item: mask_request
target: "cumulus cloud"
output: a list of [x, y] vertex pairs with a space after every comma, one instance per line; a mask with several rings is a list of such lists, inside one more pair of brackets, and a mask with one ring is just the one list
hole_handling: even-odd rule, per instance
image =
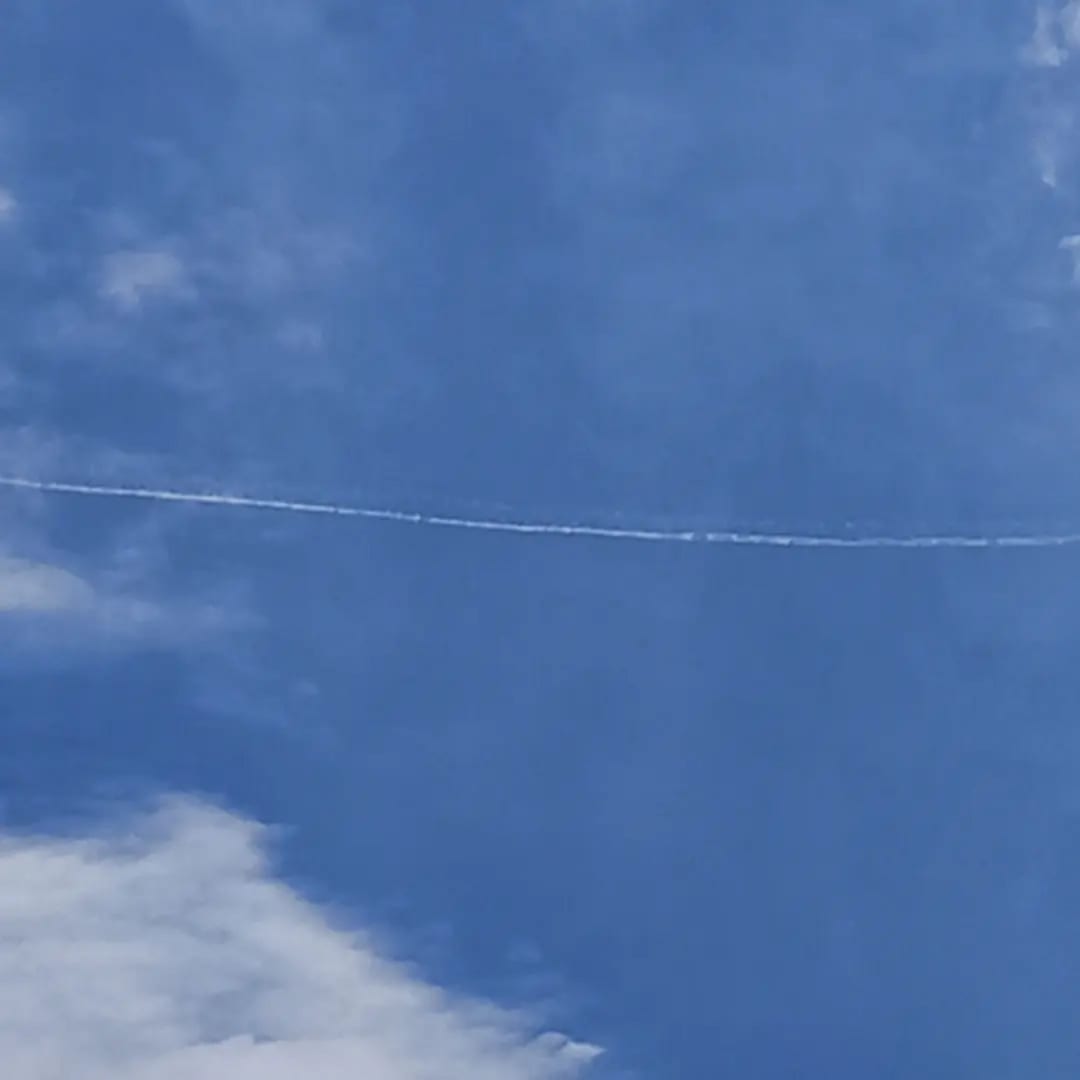
[[0, 939], [6, 960], [0, 967], [0, 1057], [11, 1080], [266, 1080], [311, 1075], [327, 1080], [538, 1080], [582, 1076], [599, 1050], [554, 1034], [532, 1035], [522, 1018], [494, 1006], [459, 1000], [384, 957], [364, 937], [344, 931], [267, 871], [256, 824], [191, 800], [174, 800], [126, 827], [82, 838], [0, 835]]
[[114, 252], [107, 255], [102, 264], [99, 287], [99, 295], [124, 310], [132, 310], [139, 307], [145, 298], [152, 296], [182, 296], [188, 291], [184, 265], [175, 253], [165, 250], [132, 250]]

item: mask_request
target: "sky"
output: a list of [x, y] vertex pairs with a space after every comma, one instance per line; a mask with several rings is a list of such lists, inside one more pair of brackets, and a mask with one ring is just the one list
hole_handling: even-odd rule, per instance
[[[1080, 1068], [1077, 832], [1080, 549], [750, 549], [491, 531], [0, 489], [0, 1056], [14, 1080], [200, 1080], [307, 1075], [378, 1080], [779, 1080], [799, 1076], [1006, 1080], [1074, 1076]], [[28, 480], [324, 501], [442, 515], [653, 529], [740, 529], [847, 536], [1080, 532], [1077, 336], [1080, 325], [1080, 3], [939, 0], [749, 4], [629, 0], [439, 3], [415, 0], [7, 0], [0, 46], [0, 475]]]

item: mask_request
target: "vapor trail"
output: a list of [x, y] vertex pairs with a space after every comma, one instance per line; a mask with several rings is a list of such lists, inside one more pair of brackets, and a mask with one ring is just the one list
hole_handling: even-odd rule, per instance
[[546, 535], [636, 541], [747, 546], [815, 548], [1044, 548], [1080, 545], [1080, 533], [991, 535], [873, 535], [809, 534], [765, 532], [673, 530], [613, 527], [580, 523], [530, 522], [498, 518], [458, 517], [387, 508], [366, 507], [316, 502], [300, 502], [215, 493], [186, 492], [138, 487], [93, 485], [0, 476], [0, 486], [49, 493], [108, 498], [121, 498], [359, 518], [427, 526], [517, 534]]

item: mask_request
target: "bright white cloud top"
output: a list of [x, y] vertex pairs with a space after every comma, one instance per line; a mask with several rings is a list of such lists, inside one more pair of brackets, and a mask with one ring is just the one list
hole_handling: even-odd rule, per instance
[[0, 1057], [11, 1080], [283, 1080], [308, 1075], [330, 1080], [542, 1080], [582, 1076], [599, 1050], [552, 1034], [533, 1037], [519, 1017], [493, 1006], [457, 1000], [382, 957], [365, 939], [332, 926], [318, 910], [268, 873], [256, 824], [199, 803], [177, 799], [126, 828], [84, 838], [0, 835], [0, 935], [6, 960], [0, 968]]

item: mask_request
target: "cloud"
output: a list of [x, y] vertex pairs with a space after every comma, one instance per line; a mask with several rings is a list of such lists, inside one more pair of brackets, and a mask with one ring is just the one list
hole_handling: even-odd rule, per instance
[[1034, 31], [1023, 52], [1023, 60], [1036, 67], [1054, 68], [1062, 66], [1080, 43], [1080, 0], [1069, 0], [1058, 8], [1041, 3], [1036, 9]]
[[1023, 57], [1026, 62], [1038, 67], [1059, 67], [1066, 59], [1068, 54], [1059, 39], [1061, 15], [1042, 4], [1037, 10], [1035, 27], [1031, 38], [1024, 50]]
[[0, 934], [6, 958], [0, 969], [0, 1057], [11, 1080], [245, 1080], [275, 1080], [310, 1075], [326, 1080], [542, 1080], [581, 1076], [598, 1050], [551, 1033], [534, 1038], [522, 1018], [497, 1007], [455, 998], [380, 955], [367, 939], [333, 926], [322, 913], [268, 873], [256, 824], [198, 802], [176, 799], [123, 828], [75, 838], [0, 834]]
[[1060, 10], [1058, 17], [1062, 33], [1068, 46], [1073, 49], [1080, 44], [1080, 0], [1069, 0]]
[[0, 186], [0, 225], [6, 224], [12, 221], [17, 213], [18, 205], [16, 198], [8, 189]]
[[118, 251], [107, 255], [103, 261], [98, 294], [126, 311], [138, 308], [146, 297], [157, 295], [178, 297], [186, 295], [188, 291], [185, 268], [175, 253], [163, 250], [146, 250], [142, 251]]
[[109, 560], [85, 575], [51, 561], [42, 561], [0, 553], [0, 671], [9, 665], [50, 664], [86, 654], [165, 647], [199, 655], [219, 653], [226, 637], [251, 625], [238, 598], [224, 589], [208, 596], [205, 592], [176, 595], [154, 579], [153, 554], [152, 538], [135, 537], [113, 550]]
[[77, 576], [58, 567], [0, 555], [0, 614], [10, 612], [63, 612], [90, 608], [94, 601], [94, 592], [88, 584]]
[[1031, 68], [1039, 69], [1029, 91], [1037, 91], [1032, 114], [1032, 154], [1040, 180], [1048, 189], [1057, 190], [1070, 170], [1076, 123], [1076, 113], [1070, 92], [1062, 93], [1058, 86], [1064, 75], [1059, 71], [1066, 63], [1080, 36], [1080, 4], [1071, 4], [1060, 10], [1041, 4], [1036, 10], [1034, 31], [1021, 55], [1022, 62]]
[[[414, 353], [387, 358], [399, 332], [392, 321], [365, 317], [400, 277], [383, 271], [402, 241], [398, 194], [386, 171], [405, 141], [408, 87], [379, 69], [379, 25], [341, 35], [325, 6], [300, 0], [251, 3], [246, 0], [178, 0], [156, 15], [177, 32], [160, 34], [148, 24], [145, 48], [132, 53], [125, 84], [170, 88], [168, 104], [148, 131], [134, 113], [90, 139], [79, 169], [106, 169], [109, 182], [72, 185], [67, 173], [32, 187], [34, 196], [11, 257], [20, 287], [7, 312], [8, 353], [0, 362], [7, 430], [0, 424], [0, 456], [16, 425], [49, 440], [71, 476], [103, 475], [114, 450], [138, 459], [113, 475], [147, 474], [161, 461], [188, 474], [210, 474], [240, 488], [258, 485], [278, 444], [326, 443], [324, 415], [348, 408], [355, 432], [397, 416], [402, 396], [424, 394], [425, 365]], [[13, 90], [22, 167], [29, 170], [46, 150], [47, 119], [33, 80]], [[109, 409], [67, 408], [68, 390], [43, 373], [64, 367], [89, 380]], [[68, 79], [60, 79], [72, 126], [93, 129], [99, 112]], [[322, 478], [342, 460], [337, 446], [320, 457], [305, 450], [304, 475]], [[35, 42], [28, 18], [16, 30]], [[54, 426], [53, 403], [64, 421]], [[355, 364], [362, 351], [372, 362]]]
[[98, 645], [107, 640], [145, 638], [149, 634], [157, 640], [169, 621], [163, 610], [153, 603], [139, 598], [129, 590], [95, 586], [85, 578], [58, 565], [0, 554], [0, 619], [21, 620], [23, 633], [15, 632], [25, 645], [37, 640], [39, 644], [56, 633], [92, 637]]
[[1072, 260], [1072, 279], [1074, 284], [1080, 284], [1080, 235], [1071, 235], [1062, 238], [1059, 242], [1059, 248], [1063, 251], [1068, 252]]
[[[1034, 164], [1042, 183], [1052, 190], [1064, 193], [1071, 188], [1075, 165], [1075, 137], [1080, 116], [1075, 105], [1075, 74], [1068, 64], [1080, 43], [1080, 0], [1071, 0], [1059, 8], [1041, 4], [1037, 7], [1034, 32], [1021, 57], [1029, 66], [1046, 70], [1032, 73], [1027, 91], [1031, 98], [1031, 142]], [[1075, 262], [1077, 237], [1069, 235], [1060, 240], [1059, 247], [1074, 255], [1073, 284], [1077, 284], [1080, 264]]]

